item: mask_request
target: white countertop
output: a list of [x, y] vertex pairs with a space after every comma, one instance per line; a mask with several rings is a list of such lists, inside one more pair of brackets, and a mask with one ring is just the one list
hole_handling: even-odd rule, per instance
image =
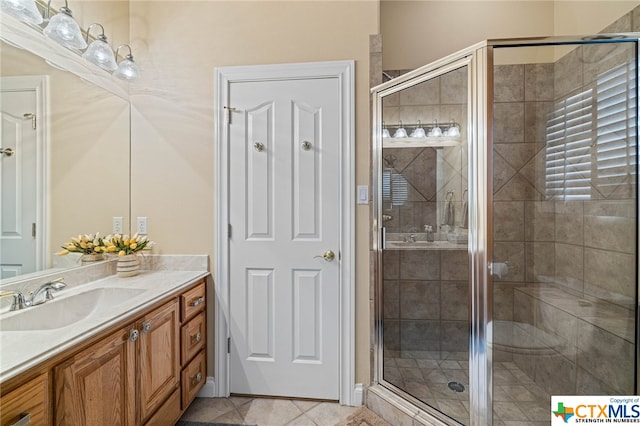
[[[198, 280], [210, 274], [206, 271], [159, 271], [144, 272], [134, 277], [122, 278], [111, 276], [85, 284], [62, 290], [55, 295], [59, 301], [92, 288], [129, 288], [142, 289], [141, 293], [117, 304], [112, 310], [102, 310], [98, 313], [71, 325], [50, 330], [20, 331], [2, 331], [2, 319], [20, 313], [20, 311], [11, 312], [0, 316], [0, 383], [17, 375], [74, 346], [121, 321], [125, 316], [134, 319], [136, 314], [141, 312], [153, 303], [178, 290], [194, 283]], [[25, 309], [39, 309], [38, 306]]]

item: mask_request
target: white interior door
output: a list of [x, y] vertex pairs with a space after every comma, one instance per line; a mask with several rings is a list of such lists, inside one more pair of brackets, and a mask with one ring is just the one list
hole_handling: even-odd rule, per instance
[[341, 136], [340, 86], [338, 78], [324, 78], [231, 82], [229, 88], [230, 123], [229, 128], [229, 216], [231, 231], [229, 244], [230, 322], [230, 393], [332, 399], [339, 399], [340, 237], [341, 188], [340, 147]]
[[7, 278], [36, 271], [36, 261], [37, 242], [36, 235], [38, 225], [37, 216], [38, 209], [37, 202], [37, 138], [35, 117], [36, 107], [36, 90], [2, 91], [0, 101], [1, 112], [0, 128], [1, 134], [0, 147], [3, 151], [0, 156], [0, 278]]

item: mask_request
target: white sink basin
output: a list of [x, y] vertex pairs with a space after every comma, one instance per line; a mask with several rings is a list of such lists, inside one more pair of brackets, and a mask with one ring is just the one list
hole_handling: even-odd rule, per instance
[[37, 306], [27, 308], [7, 314], [4, 318], [0, 318], [0, 331], [27, 331], [50, 330], [61, 328], [74, 324], [84, 319], [110, 311], [113, 307], [117, 306], [146, 291], [145, 289], [129, 288], [97, 288], [53, 300]]

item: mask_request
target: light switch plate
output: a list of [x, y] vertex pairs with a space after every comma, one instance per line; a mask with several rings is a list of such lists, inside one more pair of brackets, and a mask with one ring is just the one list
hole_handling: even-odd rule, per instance
[[123, 217], [113, 217], [112, 222], [112, 233], [115, 234], [122, 234], [123, 232]]
[[145, 235], [148, 233], [147, 222], [147, 217], [137, 217], [137, 228], [136, 232], [141, 235]]
[[367, 204], [369, 203], [368, 186], [366, 185], [360, 185], [358, 186], [357, 187], [357, 204]]

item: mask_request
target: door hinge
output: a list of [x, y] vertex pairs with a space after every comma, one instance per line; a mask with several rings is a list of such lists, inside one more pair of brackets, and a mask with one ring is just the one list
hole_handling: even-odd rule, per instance
[[36, 223], [32, 223], [32, 237], [36, 237]]
[[228, 337], [227, 342], [227, 353], [231, 354], [230, 353], [231, 345], [231, 339], [232, 338]]
[[226, 110], [226, 121], [228, 125], [232, 124], [232, 113], [236, 111], [236, 108], [225, 106], [224, 105], [224, 109]]
[[230, 239], [232, 235], [232, 227], [230, 223], [228, 226], [228, 238]]

